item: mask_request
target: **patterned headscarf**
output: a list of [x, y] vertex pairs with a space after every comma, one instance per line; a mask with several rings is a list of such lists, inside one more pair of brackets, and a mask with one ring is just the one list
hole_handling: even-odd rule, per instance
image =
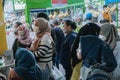
[[18, 36], [18, 40], [21, 41], [19, 42], [25, 45], [30, 45], [32, 41], [31, 37], [30, 39], [30, 34], [28, 29], [22, 25], [21, 25], [18, 30], [19, 38]]

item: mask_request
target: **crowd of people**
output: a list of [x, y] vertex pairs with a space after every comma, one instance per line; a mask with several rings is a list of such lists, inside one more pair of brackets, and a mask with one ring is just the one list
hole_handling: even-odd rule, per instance
[[[119, 55], [120, 45], [119, 38], [117, 30], [114, 24], [111, 24], [111, 18], [110, 20], [106, 18], [102, 21], [101, 25], [98, 24], [92, 21], [92, 13], [87, 13], [86, 16], [86, 20], [85, 24], [81, 27], [78, 33], [74, 31], [77, 27], [76, 23], [74, 22], [70, 19], [64, 19], [63, 21], [56, 19], [54, 19], [50, 24], [47, 14], [43, 13], [39, 13], [33, 23], [33, 27], [32, 27], [35, 34], [35, 36], [33, 40], [30, 36], [30, 30], [24, 24], [20, 22], [16, 22], [14, 26], [15, 30], [14, 29], [15, 40], [12, 48], [13, 50], [14, 57], [15, 61], [15, 66], [14, 68], [10, 68], [10, 70], [8, 74], [8, 80], [54, 80], [51, 75], [53, 65], [57, 67], [58, 71], [60, 69], [59, 65], [60, 63], [63, 67], [65, 71], [65, 76], [66, 80], [120, 80], [120, 72], [119, 74], [120, 68], [119, 69], [120, 63], [120, 53]], [[61, 29], [60, 25], [64, 25]]]

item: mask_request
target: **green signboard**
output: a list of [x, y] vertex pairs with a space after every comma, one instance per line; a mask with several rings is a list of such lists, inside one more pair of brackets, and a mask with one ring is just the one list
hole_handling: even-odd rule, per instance
[[83, 3], [85, 1], [83, 0], [68, 0], [68, 6], [70, 4], [79, 3]]
[[26, 2], [29, 8], [36, 8], [34, 9], [40, 8], [44, 8], [51, 7], [51, 0], [26, 0]]
[[[25, 12], [26, 16], [26, 20], [29, 24], [30, 22], [30, 10], [33, 9], [45, 9], [49, 7], [52, 7], [52, 0], [26, 0], [26, 11]], [[67, 0], [68, 4], [67, 2], [68, 5], [78, 3], [83, 3], [85, 1], [83, 0]]]
[[26, 20], [29, 24], [31, 22], [30, 19], [30, 10], [33, 9], [41, 9], [42, 8], [43, 9], [49, 7], [51, 7], [52, 3], [51, 0], [26, 0], [26, 9], [25, 10]]

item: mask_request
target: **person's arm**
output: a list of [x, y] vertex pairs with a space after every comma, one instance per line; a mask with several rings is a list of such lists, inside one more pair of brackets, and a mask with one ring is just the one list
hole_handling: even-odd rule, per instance
[[80, 49], [80, 45], [79, 43], [79, 48], [77, 50], [77, 57], [80, 61], [82, 59], [81, 48]]
[[12, 75], [13, 77], [12, 72], [13, 74], [13, 69], [10, 69], [8, 76], [8, 80], [12, 80]]
[[70, 58], [75, 55], [73, 54], [76, 54], [76, 51], [79, 46], [79, 41], [80, 33], [80, 29], [79, 31], [76, 38], [75, 39], [72, 45], [70, 52]]
[[8, 80], [25, 80], [17, 74], [14, 70], [15, 69], [10, 68], [10, 70], [8, 76]]
[[36, 51], [34, 51], [35, 58], [36, 57], [41, 57], [45, 55], [51, 47], [49, 46], [51, 46], [51, 42], [53, 42], [47, 37], [49, 36], [45, 36], [41, 41], [39, 46], [38, 47]]

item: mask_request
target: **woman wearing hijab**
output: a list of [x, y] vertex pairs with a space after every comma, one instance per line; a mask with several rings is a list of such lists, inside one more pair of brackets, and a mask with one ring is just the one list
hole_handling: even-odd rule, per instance
[[70, 57], [72, 57], [72, 62], [73, 72], [71, 78], [71, 80], [79, 80], [80, 74], [80, 69], [82, 65], [82, 64], [81, 60], [78, 59], [76, 54], [77, 52], [76, 51], [79, 46], [80, 38], [80, 36], [91, 35], [93, 35], [98, 36], [100, 31], [100, 28], [97, 24], [93, 23], [88, 23], [82, 27], [79, 31], [75, 40], [71, 49], [71, 52]]
[[[105, 75], [103, 76], [97, 74], [96, 76], [91, 76], [91, 77], [87, 79], [88, 75], [88, 74], [91, 70], [91, 68], [92, 66], [97, 64], [101, 64], [101, 68], [98, 69], [103, 70], [108, 73], [112, 72], [115, 68], [116, 68], [117, 64], [112, 51], [111, 48], [100, 39], [98, 38], [100, 30], [100, 27], [98, 25], [91, 23], [89, 23], [87, 24], [82, 28], [80, 34], [81, 32], [80, 40], [79, 49], [78, 47], [77, 53], [78, 59], [82, 60], [82, 64], [80, 79], [83, 80], [99, 80], [96, 78], [99, 78], [101, 80], [102, 80], [102, 79]], [[108, 77], [106, 76], [105, 79], [110, 77], [110, 76]], [[94, 27], [94, 28], [91, 27], [95, 26]]]
[[116, 43], [118, 40], [118, 34], [117, 30], [114, 25], [109, 23], [109, 22], [106, 21], [102, 26], [101, 24], [101, 35], [104, 35], [102, 36], [101, 36], [103, 40], [109, 44], [112, 49], [114, 49], [117, 43]]
[[12, 50], [13, 49], [14, 56], [15, 58], [15, 54], [17, 50], [17, 49], [21, 47], [22, 48], [29, 48], [32, 42], [32, 39], [30, 38], [30, 34], [28, 29], [22, 25], [20, 27], [19, 25], [18, 32], [18, 36], [15, 40], [13, 44]]
[[39, 67], [39, 65], [37, 65], [35, 58], [32, 52], [28, 51], [27, 49], [21, 48], [17, 50], [15, 60], [15, 68], [11, 69], [10, 70], [8, 77], [8, 80], [42, 80], [42, 76], [41, 71]]
[[37, 18], [34, 23], [35, 27], [34, 26], [35, 30], [34, 28], [36, 34], [36, 38], [35, 38], [34, 42], [33, 42], [31, 47], [30, 50], [33, 51], [34, 54], [36, 58], [37, 62], [39, 65], [42, 71], [42, 77], [44, 77], [40, 80], [49, 80], [51, 72], [52, 66], [52, 55], [54, 47], [54, 43], [50, 33], [51, 32], [50, 29], [48, 22], [48, 21], [42, 18]]
[[119, 74], [120, 70], [120, 67], [119, 69], [120, 63], [120, 52], [119, 54], [120, 50], [120, 42], [118, 40], [118, 34], [117, 30], [113, 24], [111, 24], [108, 22], [109, 23], [104, 23], [101, 27], [101, 34], [99, 34], [103, 37], [101, 37], [103, 41], [104, 40], [107, 44], [109, 44], [111, 48], [113, 51], [115, 57], [118, 65], [117, 64], [117, 68], [113, 71], [111, 75], [112, 75], [111, 80], [120, 80], [120, 72]]
[[18, 34], [18, 29], [21, 24], [22, 26], [22, 23], [20, 22], [15, 22], [14, 27], [14, 33], [17, 38]]

